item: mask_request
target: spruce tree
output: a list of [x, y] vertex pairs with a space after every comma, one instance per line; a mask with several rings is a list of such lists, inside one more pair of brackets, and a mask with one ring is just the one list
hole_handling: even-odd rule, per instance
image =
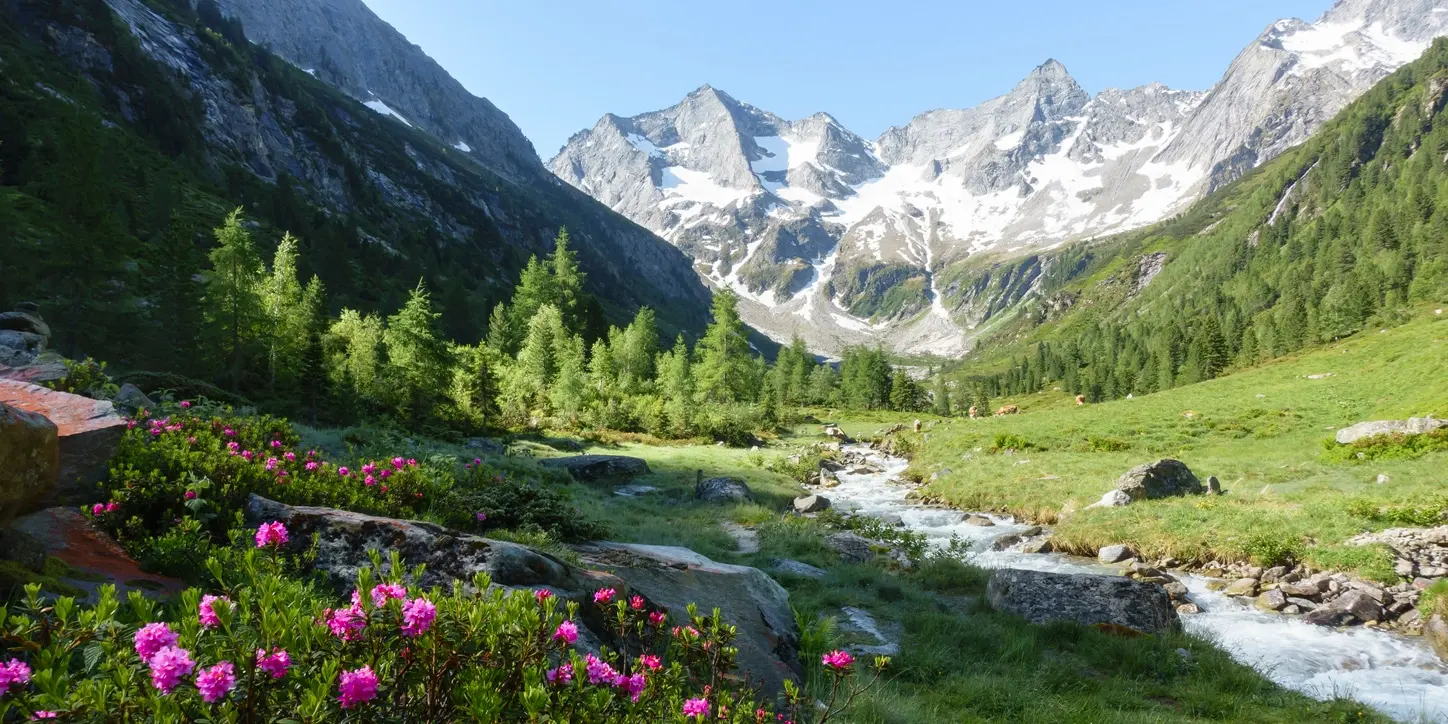
[[211, 269], [205, 276], [205, 291], [203, 302], [207, 321], [214, 337], [213, 354], [222, 367], [233, 391], [241, 390], [248, 359], [254, 353], [259, 331], [265, 317], [260, 290], [264, 269], [261, 259], [243, 222], [242, 212], [239, 207], [227, 217], [222, 226], [215, 230], [217, 245], [210, 254]]
[[395, 395], [400, 413], [416, 422], [429, 413], [446, 388], [449, 372], [448, 349], [438, 330], [439, 314], [432, 311], [429, 294], [420, 280], [401, 310], [388, 319], [383, 338], [387, 356], [387, 377]]
[[657, 364], [660, 392], [665, 402], [665, 413], [670, 433], [681, 438], [691, 433], [692, 425], [695, 393], [693, 372], [688, 348], [681, 334], [671, 351], [660, 355]]
[[715, 294], [712, 309], [713, 318], [698, 346], [698, 363], [694, 374], [696, 399], [702, 402], [730, 403], [750, 399], [754, 390], [750, 349], [746, 329], [737, 312], [738, 296], [731, 290], [726, 289]]
[[274, 393], [279, 385], [288, 391], [301, 375], [304, 351], [310, 340], [315, 320], [311, 318], [312, 308], [304, 302], [303, 290], [297, 275], [298, 241], [289, 234], [284, 234], [275, 254], [271, 274], [261, 285], [261, 295], [267, 320], [264, 336], [268, 346], [268, 389]]

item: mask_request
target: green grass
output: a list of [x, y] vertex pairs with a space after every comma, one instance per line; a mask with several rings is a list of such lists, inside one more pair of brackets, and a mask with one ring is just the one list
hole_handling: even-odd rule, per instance
[[[1339, 343], [1211, 381], [1138, 398], [1078, 407], [1065, 394], [1054, 391], [998, 401], [1021, 406], [1022, 415], [975, 420], [957, 419], [941, 422], [919, 443], [912, 469], [921, 476], [942, 472], [930, 491], [962, 509], [1002, 511], [1055, 526], [1055, 541], [1066, 550], [1089, 554], [1108, 543], [1130, 543], [1144, 553], [1199, 561], [1253, 559], [1263, 563], [1289, 556], [1322, 567], [1343, 568], [1379, 578], [1392, 576], [1387, 552], [1341, 545], [1360, 532], [1439, 519], [1447, 501], [1440, 470], [1448, 456], [1432, 448], [1360, 458], [1323, 450], [1336, 430], [1359, 421], [1448, 414], [1448, 376], [1443, 375], [1441, 350], [1448, 346], [1448, 322], [1429, 311], [1408, 324], [1382, 332], [1374, 330]], [[1113, 487], [1115, 479], [1132, 466], [1163, 457], [1180, 458], [1202, 479], [1215, 474], [1228, 492], [1224, 496], [1149, 501], [1118, 509], [1084, 509]], [[999, 440], [1026, 441], [1040, 449], [991, 452]], [[1388, 474], [1390, 483], [1376, 484], [1377, 475]], [[1313, 381], [1308, 375], [1333, 374]]]

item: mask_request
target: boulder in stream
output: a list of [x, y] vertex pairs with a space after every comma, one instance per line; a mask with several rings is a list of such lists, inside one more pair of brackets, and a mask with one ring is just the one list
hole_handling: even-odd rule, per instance
[[1104, 564], [1113, 564], [1122, 562], [1135, 557], [1135, 553], [1129, 546], [1122, 544], [1115, 544], [1102, 547], [1098, 552], [1097, 557], [1098, 562]]
[[1434, 650], [1442, 660], [1448, 661], [1448, 621], [1443, 614], [1435, 612], [1427, 618], [1423, 625], [1423, 633]]
[[997, 610], [1012, 613], [1039, 624], [1055, 621], [1074, 621], [1087, 626], [1102, 624], [1122, 627], [1143, 633], [1157, 633], [1181, 630], [1180, 619], [1167, 593], [1161, 586], [1132, 580], [1121, 576], [1066, 574], [1013, 569], [997, 569], [991, 574], [986, 597]]
[[828, 509], [832, 502], [826, 497], [819, 495], [808, 495], [795, 498], [793, 502], [794, 511], [803, 514], [819, 512]]
[[1376, 622], [1382, 620], [1384, 613], [1383, 607], [1363, 590], [1349, 589], [1336, 598], [1306, 614], [1302, 619], [1308, 623], [1326, 626], [1345, 626], [1357, 623]]

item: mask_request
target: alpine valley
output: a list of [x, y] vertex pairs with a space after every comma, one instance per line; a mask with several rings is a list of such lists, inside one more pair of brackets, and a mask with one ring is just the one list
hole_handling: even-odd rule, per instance
[[[834, 355], [855, 344], [880, 344], [898, 353], [958, 357], [981, 335], [1043, 295], [1047, 279], [1069, 279], [1085, 269], [1077, 255], [1042, 254], [1072, 242], [1095, 239], [1163, 221], [1309, 137], [1318, 127], [1396, 68], [1417, 58], [1435, 37], [1448, 33], [1448, 9], [1433, 0], [1341, 0], [1314, 23], [1286, 19], [1273, 24], [1239, 54], [1218, 83], [1206, 92], [1169, 89], [1159, 84], [1090, 94], [1056, 60], [1045, 61], [1008, 93], [969, 109], [927, 111], [869, 141], [825, 113], [788, 121], [705, 84], [671, 108], [626, 118], [610, 114], [572, 138], [547, 165], [559, 177], [671, 242], [693, 259], [694, 268], [712, 287], [737, 290], [744, 319], [781, 342], [800, 334], [812, 349]], [[1164, 260], [1143, 264], [1144, 283]]]

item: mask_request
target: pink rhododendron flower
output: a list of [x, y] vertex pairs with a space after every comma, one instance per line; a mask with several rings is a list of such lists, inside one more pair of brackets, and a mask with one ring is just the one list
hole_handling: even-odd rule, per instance
[[54, 711], [42, 710], [38, 710], [31, 716], [32, 720], [52, 720], [58, 718], [58, 714]]
[[394, 468], [400, 469], [405, 465], [405, 460], [401, 457], [394, 457], [391, 462]]
[[480, 458], [475, 458], [473, 462], [473, 465], [481, 465], [482, 462]]
[[313, 461], [309, 461], [304, 466], [305, 470], [310, 471], [315, 471], [319, 466], [318, 462]]
[[599, 685], [597, 684], [612, 685], [618, 674], [612, 666], [590, 653], [585, 656], [586, 670], [590, 684]]
[[479, 522], [483, 522], [487, 520], [487, 516], [485, 512], [480, 511], [476, 513], [476, 520]]
[[150, 667], [153, 686], [164, 694], [170, 694], [180, 682], [183, 677], [191, 673], [195, 667], [195, 663], [187, 650], [173, 646], [168, 646], [156, 652], [148, 661]]
[[293, 462], [296, 460], [296, 456], [294, 452], [289, 451], [283, 454], [283, 458], [289, 462]]
[[142, 661], [147, 661], [161, 649], [175, 645], [179, 640], [179, 635], [171, 630], [167, 623], [149, 623], [138, 630], [134, 636], [134, 649]]
[[282, 442], [279, 440], [273, 440], [270, 444], [272, 448], [277, 449], [282, 448]]
[[348, 468], [344, 466], [338, 468], [338, 473], [340, 477], [345, 477], [349, 476], [350, 472]]
[[404, 636], [415, 637], [423, 634], [430, 628], [436, 617], [436, 606], [425, 598], [418, 597], [407, 602], [403, 606], [403, 622], [400, 630]]
[[379, 477], [383, 479], [389, 478], [392, 473], [387, 469], [383, 469], [378, 472]]
[[278, 521], [261, 524], [255, 535], [256, 547], [261, 548], [271, 546], [278, 547], [286, 545], [289, 540], [288, 532], [284, 525]]
[[202, 671], [196, 678], [196, 685], [205, 703], [212, 704], [224, 698], [234, 687], [236, 683], [233, 664], [227, 661], [223, 661], [210, 668]]
[[370, 595], [372, 602], [375, 607], [383, 607], [389, 599], [405, 599], [407, 595], [405, 587], [399, 584], [379, 584], [371, 590]]
[[117, 511], [120, 507], [119, 503], [114, 502], [110, 502], [106, 504], [104, 509], [106, 513], [111, 513]]
[[230, 427], [226, 427], [223, 431], [223, 435], [228, 437], [232, 437], [236, 434], [234, 430]]
[[836, 650], [822, 655], [822, 661], [823, 665], [838, 670], [844, 669], [848, 667], [854, 662], [854, 658], [850, 653], [840, 650]]
[[661, 611], [656, 611], [654, 612], [650, 612], [649, 616], [649, 620], [651, 624], [657, 627], [661, 627], [665, 622], [666, 618], [666, 614]]
[[378, 687], [378, 678], [369, 665], [352, 671], [342, 671], [339, 682], [339, 695], [338, 699], [343, 709], [349, 709], [361, 703], [376, 699]]
[[569, 644], [577, 643], [578, 635], [578, 627], [573, 621], [564, 621], [559, 624], [552, 637], [553, 639], [563, 641]]
[[224, 602], [229, 605], [229, 599], [224, 596], [217, 596], [208, 594], [204, 595], [198, 607], [198, 614], [201, 625], [205, 628], [213, 628], [220, 625], [221, 621], [215, 610], [215, 604], [219, 601]]
[[249, 462], [253, 460], [254, 454], [249, 450], [242, 450], [241, 455], [245, 460]]
[[360, 637], [362, 631], [366, 626], [367, 622], [365, 614], [355, 605], [346, 609], [326, 610], [325, 615], [325, 623], [333, 635], [344, 641], [353, 641]]
[[542, 604], [553, 597], [553, 593], [546, 589], [539, 589], [534, 592], [536, 602]]
[[410, 467], [416, 467], [418, 464], [418, 460], [410, 458], [405, 463]]
[[700, 698], [693, 698], [686, 701], [683, 706], [683, 713], [686, 718], [695, 718], [702, 719], [708, 716], [709, 706], [707, 700]]
[[184, 495], [185, 500], [193, 500], [197, 498], [197, 493], [191, 490], [187, 490]]
[[369, 475], [376, 470], [376, 466], [373, 462], [369, 462], [364, 464], [362, 468], [362, 472]]
[[92, 506], [91, 511], [93, 515], [99, 517], [105, 513], [105, 508], [104, 504], [98, 503]]
[[619, 686], [625, 690], [629, 695], [632, 702], [638, 702], [647, 685], [646, 676], [642, 673], [637, 673], [626, 678]]
[[268, 472], [274, 470], [279, 462], [277, 458], [273, 457], [267, 459], [265, 463], [265, 468]]
[[196, 437], [192, 436], [188, 436], [187, 440], [186, 440], [188, 445], [194, 445], [196, 441]]
[[367, 475], [364, 480], [364, 484], [370, 487], [375, 485], [376, 481], [375, 477], [371, 475]]
[[572, 681], [573, 677], [573, 668], [571, 663], [565, 663], [545, 673], [548, 683], [566, 684]]
[[180, 407], [183, 409], [189, 409], [192, 404], [189, 400], [184, 400], [180, 402]]
[[272, 654], [268, 654], [262, 650], [257, 650], [257, 668], [270, 675], [272, 679], [279, 679], [285, 676], [292, 664], [288, 653], [281, 649], [274, 649]]
[[137, 426], [137, 422], [134, 420], [127, 420], [127, 429], [133, 429]]
[[617, 594], [616, 590], [611, 588], [603, 588], [596, 591], [593, 598], [596, 604], [605, 605], [611, 603]]
[[635, 595], [630, 599], [629, 604], [633, 610], [642, 610], [645, 604], [644, 600], [641, 596]]
[[662, 663], [661, 659], [658, 655], [648, 654], [640, 657], [640, 664], [651, 670], [657, 670], [662, 667]]
[[12, 659], [0, 665], [0, 696], [4, 695], [11, 688], [20, 688], [30, 682], [32, 674], [30, 667], [25, 663], [16, 659]]

